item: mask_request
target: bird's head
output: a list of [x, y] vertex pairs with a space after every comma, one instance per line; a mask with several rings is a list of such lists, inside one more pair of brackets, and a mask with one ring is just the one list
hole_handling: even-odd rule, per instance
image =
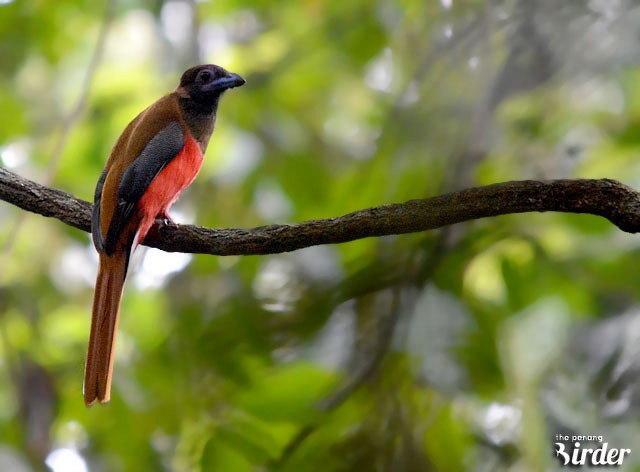
[[229, 72], [223, 68], [219, 66], [211, 64], [194, 66], [183, 73], [179, 86], [176, 91], [181, 97], [191, 99], [195, 102], [204, 105], [212, 105], [216, 104], [220, 96], [225, 90], [241, 86], [245, 83], [245, 80], [237, 74]]

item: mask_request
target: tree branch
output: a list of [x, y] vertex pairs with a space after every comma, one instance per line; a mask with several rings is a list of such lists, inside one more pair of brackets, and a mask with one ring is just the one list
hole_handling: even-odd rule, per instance
[[[358, 211], [339, 217], [293, 224], [273, 225], [248, 229], [211, 229], [197, 226], [156, 223], [144, 241], [145, 245], [171, 252], [198, 253], [217, 255], [257, 255], [287, 252], [316, 245], [342, 243], [364, 238], [424, 231], [475, 219], [515, 213], [548, 211], [591, 214], [604, 217], [625, 232], [633, 233], [640, 232], [640, 193], [614, 180], [607, 179], [579, 180], [530, 181], [515, 181], [468, 189], [435, 197], [376, 207]], [[65, 192], [40, 185], [0, 167], [0, 198], [25, 210], [56, 219], [89, 233], [92, 204], [76, 198]]]

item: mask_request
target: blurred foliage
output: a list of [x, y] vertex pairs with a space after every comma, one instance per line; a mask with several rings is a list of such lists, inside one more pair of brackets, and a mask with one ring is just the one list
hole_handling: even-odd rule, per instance
[[[556, 470], [553, 447], [555, 434], [601, 434], [612, 448], [639, 445], [640, 369], [640, 255], [638, 239], [593, 216], [553, 214], [509, 215], [422, 234], [372, 239], [266, 257], [189, 256], [138, 250], [123, 301], [111, 404], [86, 410], [80, 396], [96, 260], [88, 235], [59, 223], [0, 204], [0, 470], [50, 470], [300, 471], [443, 471]], [[636, 187], [640, 185], [640, 63], [637, 29], [640, 1], [520, 0], [481, 1], [419, 0], [264, 2], [170, 0], [93, 2], [81, 0], [36, 1], [0, 0], [0, 163], [20, 174], [88, 199], [117, 135], [137, 113], [175, 85], [182, 71], [197, 62], [214, 62], [246, 77], [247, 86], [226, 93], [201, 175], [174, 208], [175, 220], [213, 227], [244, 227], [335, 216], [370, 206], [428, 196], [470, 186], [523, 178], [614, 178]], [[632, 453], [623, 470], [640, 469], [640, 456]]]

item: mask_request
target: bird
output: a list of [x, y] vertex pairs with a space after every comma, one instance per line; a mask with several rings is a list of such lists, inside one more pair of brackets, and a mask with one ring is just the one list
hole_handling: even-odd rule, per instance
[[94, 294], [90, 334], [84, 376], [83, 395], [86, 406], [109, 402], [114, 359], [114, 348], [122, 295], [131, 255], [147, 234], [157, 218], [172, 223], [168, 212], [183, 190], [191, 184], [200, 170], [206, 149], [214, 129], [219, 101], [225, 91], [245, 84], [245, 80], [239, 75], [213, 64], [205, 64], [190, 68], [184, 72], [176, 89], [153, 103], [131, 121], [117, 140], [96, 185], [91, 225], [93, 243], [99, 255], [99, 265]]

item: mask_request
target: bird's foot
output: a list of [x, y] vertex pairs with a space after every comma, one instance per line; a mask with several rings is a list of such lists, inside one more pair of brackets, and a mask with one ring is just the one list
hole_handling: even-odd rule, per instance
[[161, 221], [163, 225], [176, 225], [175, 221], [171, 218], [169, 214], [165, 212], [161, 213], [156, 216], [156, 219]]

